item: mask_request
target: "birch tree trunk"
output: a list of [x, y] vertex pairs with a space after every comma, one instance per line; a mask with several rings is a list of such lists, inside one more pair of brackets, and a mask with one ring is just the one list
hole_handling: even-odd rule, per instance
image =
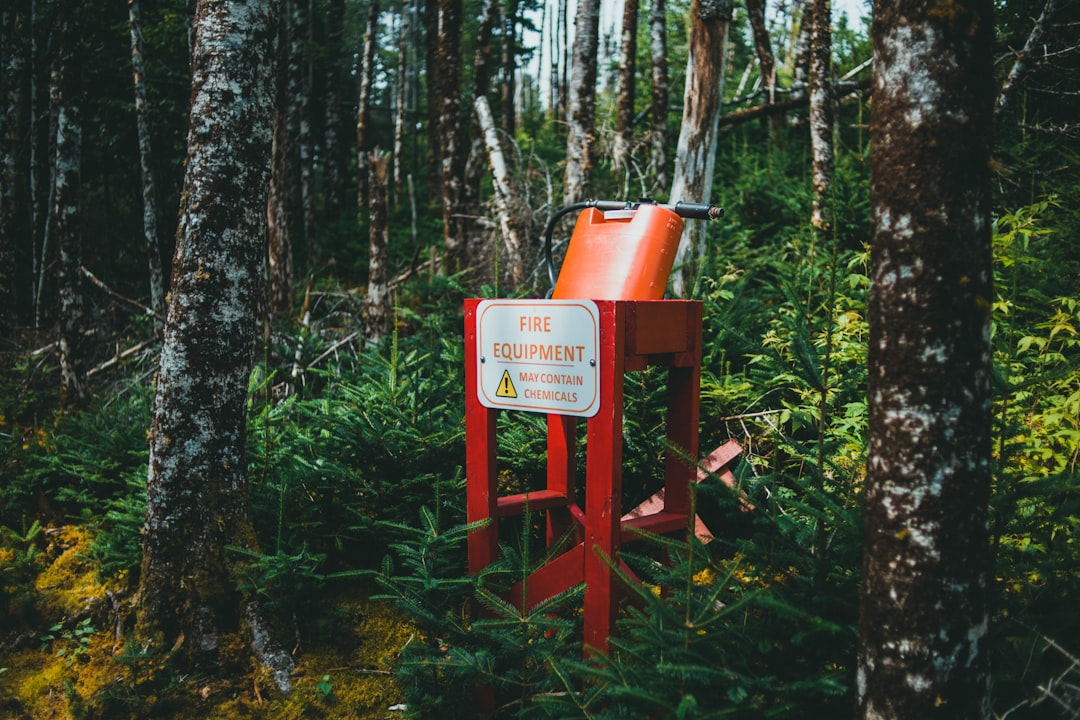
[[389, 285], [388, 243], [389, 235], [388, 224], [389, 212], [387, 186], [389, 163], [386, 154], [376, 147], [369, 155], [367, 164], [370, 172], [369, 185], [370, 206], [368, 286], [366, 302], [365, 333], [367, 340], [372, 343], [378, 343], [385, 335], [391, 315]]
[[375, 47], [377, 40], [379, 10], [379, 0], [371, 0], [360, 58], [359, 94], [357, 107], [356, 128], [356, 149], [358, 186], [357, 209], [361, 212], [365, 206], [368, 189], [367, 185], [370, 175], [367, 165], [370, 150], [368, 136], [370, 120], [370, 110], [374, 68]]
[[85, 368], [83, 331], [85, 323], [82, 272], [82, 238], [80, 226], [80, 196], [82, 123], [80, 61], [77, 50], [79, 40], [78, 31], [84, 4], [81, 0], [65, 0], [58, 5], [58, 60], [55, 67], [51, 98], [56, 116], [55, 158], [51, 220], [59, 254], [58, 280], [59, 296], [59, 332], [60, 400], [62, 408], [71, 409], [85, 401]]
[[172, 299], [168, 310], [153, 407], [137, 625], [139, 642], [163, 653], [174, 647], [176, 660], [189, 670], [212, 671], [224, 636], [248, 624], [256, 657], [270, 669], [280, 689], [289, 691], [292, 659], [269, 641], [257, 603], [239, 592], [238, 554], [226, 554], [227, 545], [256, 550], [248, 503], [245, 454], [247, 385], [253, 366], [260, 300], [274, 96], [272, 79], [280, 4], [274, 1], [198, 0], [193, 21], [192, 89], [187, 158], [172, 278]]
[[833, 132], [833, 102], [831, 88], [831, 15], [830, 0], [813, 0], [813, 24], [811, 48], [809, 106], [812, 158], [812, 171], [813, 193], [811, 223], [817, 230], [826, 231], [830, 226], [831, 189], [834, 165]]
[[615, 133], [613, 140], [612, 155], [613, 167], [616, 172], [623, 171], [625, 178], [623, 183], [624, 195], [629, 186], [630, 168], [630, 151], [633, 140], [633, 125], [635, 98], [638, 14], [639, 8], [638, 0], [624, 0], [618, 73], [618, 88]]
[[653, 196], [662, 189], [668, 189], [667, 167], [668, 163], [668, 130], [667, 125], [669, 105], [669, 85], [667, 55], [666, 10], [665, 0], [652, 0], [650, 19], [651, 100], [651, 111], [652, 121], [650, 143], [651, 152], [650, 161], [650, 168], [653, 179], [651, 190]]
[[[672, 186], [669, 201], [709, 202], [715, 161], [717, 137], [717, 121], [722, 103], [723, 87], [724, 57], [733, 6], [732, 0], [694, 1], [691, 6], [691, 34], [684, 95], [684, 113], [677, 146]], [[673, 295], [685, 297], [691, 286], [695, 259], [703, 254], [705, 238], [705, 223], [688, 221], [685, 225], [675, 257], [671, 285]]]
[[585, 198], [590, 190], [592, 166], [592, 145], [594, 140], [599, 16], [599, 0], [579, 0], [575, 20], [575, 34], [569, 92], [567, 153], [563, 205], [568, 205]]
[[131, 38], [131, 53], [138, 139], [142, 180], [143, 228], [148, 260], [151, 306], [158, 318], [165, 318], [165, 288], [162, 264], [162, 253], [158, 236], [155, 180], [153, 171], [151, 141], [145, 82], [145, 66], [143, 60], [143, 43], [140, 8], [138, 0], [129, 0], [129, 23]]
[[993, 97], [991, 0], [959, 0], [943, 15], [932, 0], [896, 0], [876, 5], [873, 21], [874, 79], [871, 130], [872, 283], [869, 301], [869, 451], [865, 498], [863, 560], [856, 687], [858, 718], [990, 718], [987, 605], [991, 560], [987, 526], [991, 469], [991, 302], [990, 135]]
[[396, 206], [399, 202], [404, 174], [403, 167], [403, 152], [406, 120], [408, 111], [407, 104], [409, 41], [411, 33], [411, 0], [402, 0], [398, 47], [398, 64], [396, 74], [397, 82], [395, 90], [396, 110], [394, 121], [394, 134], [392, 160], [392, 181]]
[[511, 183], [509, 171], [495, 127], [489, 106], [485, 97], [481, 95], [474, 100], [474, 107], [483, 136], [493, 180], [495, 205], [499, 221], [500, 233], [507, 251], [503, 265], [512, 284], [516, 286], [521, 284], [525, 277], [525, 263], [524, 250], [526, 246], [526, 235], [521, 232], [520, 216]]

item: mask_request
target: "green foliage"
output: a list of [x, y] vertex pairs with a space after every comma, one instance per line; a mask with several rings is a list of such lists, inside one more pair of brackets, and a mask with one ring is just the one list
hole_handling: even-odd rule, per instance
[[1076, 637], [1079, 631], [1073, 601], [1080, 591], [1080, 542], [1080, 502], [1076, 491], [1080, 481], [1077, 464], [1080, 453], [1080, 336], [1080, 307], [1073, 294], [1063, 296], [1054, 276], [1045, 271], [1058, 230], [1046, 222], [1057, 204], [1053, 197], [999, 217], [994, 235], [995, 285], [993, 338], [995, 370], [995, 485], [992, 500], [992, 536], [996, 552], [997, 618], [999, 630], [995, 635], [996, 685], [1003, 703], [1035, 707], [1040, 698], [1046, 699], [1045, 684], [1069, 667], [1067, 646], [1062, 653], [1044, 651], [1057, 640]]
[[55, 651], [55, 656], [65, 658], [69, 666], [77, 662], [87, 662], [89, 658], [89, 648], [91, 637], [96, 631], [92, 624], [94, 618], [86, 617], [70, 626], [63, 622], [54, 625], [38, 639], [43, 650], [58, 644], [61, 646]]

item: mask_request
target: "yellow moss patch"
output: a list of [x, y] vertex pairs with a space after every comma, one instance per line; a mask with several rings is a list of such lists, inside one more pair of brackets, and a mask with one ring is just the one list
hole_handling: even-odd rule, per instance
[[78, 614], [95, 602], [105, 597], [105, 586], [98, 580], [96, 570], [88, 559], [91, 537], [86, 527], [66, 526], [52, 532], [48, 555], [55, 558], [35, 581], [35, 589], [39, 595], [39, 608], [44, 617], [57, 620]]
[[[24, 650], [3, 660], [11, 666], [0, 681], [0, 692], [4, 697], [14, 699], [27, 715], [37, 720], [68, 720], [84, 714], [84, 709], [93, 705], [100, 706], [103, 700], [109, 697], [124, 697], [132, 683], [132, 675], [128, 667], [115, 660], [113, 639], [109, 633], [101, 632], [90, 636], [84, 645], [77, 645], [71, 640], [61, 637], [42, 650]], [[63, 654], [57, 654], [60, 649], [66, 650]]]

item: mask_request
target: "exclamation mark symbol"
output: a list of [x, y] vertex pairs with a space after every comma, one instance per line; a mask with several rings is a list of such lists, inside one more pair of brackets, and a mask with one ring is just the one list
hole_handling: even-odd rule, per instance
[[496, 394], [497, 397], [510, 398], [516, 399], [518, 397], [510, 376], [508, 370], [504, 370], [503, 374], [502, 374]]

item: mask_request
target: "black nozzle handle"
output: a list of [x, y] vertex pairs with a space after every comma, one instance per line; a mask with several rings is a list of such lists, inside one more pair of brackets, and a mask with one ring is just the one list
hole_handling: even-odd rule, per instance
[[711, 204], [703, 203], [679, 201], [672, 205], [664, 206], [686, 219], [712, 220], [722, 218], [724, 214], [723, 208]]

